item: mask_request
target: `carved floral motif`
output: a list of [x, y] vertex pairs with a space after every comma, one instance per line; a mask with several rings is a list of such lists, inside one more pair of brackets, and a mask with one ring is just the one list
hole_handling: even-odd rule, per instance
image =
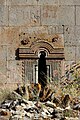
[[21, 41], [22, 46], [23, 45], [25, 45], [29, 43], [30, 42], [28, 38], [24, 39]]

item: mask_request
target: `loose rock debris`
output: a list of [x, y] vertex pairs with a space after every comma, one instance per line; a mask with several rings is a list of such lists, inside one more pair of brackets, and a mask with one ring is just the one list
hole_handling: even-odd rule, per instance
[[[48, 92], [46, 93], [47, 95], [45, 98], [43, 97], [37, 99], [33, 99], [33, 96], [31, 101], [31, 97], [30, 100], [28, 100], [24, 99], [23, 95], [19, 92], [21, 91], [13, 91], [13, 93], [16, 97], [17, 98], [13, 100], [13, 99], [3, 101], [0, 106], [0, 120], [79, 120], [80, 116], [80, 101], [76, 102], [78, 103], [71, 101], [73, 100], [71, 100], [69, 95], [65, 95], [64, 97], [60, 99], [61, 98], [52, 97], [51, 99], [52, 93], [53, 92]], [[48, 96], [50, 97], [47, 97]]]

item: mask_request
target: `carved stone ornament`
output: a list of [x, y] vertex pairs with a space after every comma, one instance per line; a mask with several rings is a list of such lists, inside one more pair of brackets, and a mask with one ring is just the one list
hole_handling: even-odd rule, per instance
[[55, 58], [53, 59], [64, 59], [64, 43], [63, 36], [62, 34], [58, 34], [50, 35], [52, 36], [45, 34], [47, 35], [42, 36], [41, 34], [37, 36], [36, 35], [36, 40], [33, 35], [29, 37], [29, 35], [24, 38], [23, 39], [21, 42], [21, 46], [19, 48], [19, 58], [28, 59], [26, 58], [30, 59], [28, 58], [38, 59], [38, 51], [40, 51], [42, 49], [46, 50], [48, 54], [47, 58], [51, 59]]
[[29, 43], [29, 39], [27, 38], [26, 38], [22, 40], [21, 43], [23, 45], [25, 45]]

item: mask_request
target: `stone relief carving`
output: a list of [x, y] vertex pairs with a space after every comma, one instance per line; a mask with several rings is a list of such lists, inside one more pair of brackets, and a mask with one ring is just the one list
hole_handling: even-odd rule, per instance
[[26, 38], [22, 40], [21, 43], [23, 45], [25, 45], [29, 43], [31, 41], [27, 38]]

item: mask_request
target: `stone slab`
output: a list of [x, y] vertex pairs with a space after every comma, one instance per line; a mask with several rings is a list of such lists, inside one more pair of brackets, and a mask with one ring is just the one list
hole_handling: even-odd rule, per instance
[[59, 5], [59, 0], [38, 0], [38, 4], [43, 5]]
[[44, 33], [48, 34], [48, 27], [46, 26], [39, 26], [29, 27], [25, 26], [27, 27], [22, 27], [20, 28], [21, 30], [20, 29], [21, 33], [28, 33], [29, 35], [32, 34], [39, 34]]
[[7, 61], [1, 61], [0, 59], [0, 83], [6, 83], [6, 79], [7, 69]]
[[23, 63], [22, 65], [22, 60], [18, 61], [14, 60], [8, 60], [7, 63], [7, 83], [10, 84], [15, 84], [20, 83], [21, 85], [22, 81], [22, 70], [23, 66], [22, 68]]
[[63, 26], [59, 25], [55, 25], [57, 26], [47, 26], [48, 32], [48, 34], [63, 34]]
[[40, 13], [41, 15], [40, 10], [40, 6], [30, 6], [30, 15], [31, 25], [33, 26], [40, 25], [40, 22], [41, 17]]
[[59, 5], [80, 5], [80, 0], [59, 0]]
[[22, 83], [23, 81], [23, 76], [22, 75], [24, 71], [23, 72], [24, 66], [23, 61], [21, 59], [20, 61], [16, 61], [16, 74], [17, 72], [16, 76], [17, 74], [16, 79], [17, 84], [18, 83]]
[[17, 78], [16, 65], [16, 61], [12, 60], [8, 60], [10, 61], [7, 61], [7, 83], [15, 83], [18, 78]]
[[76, 61], [79, 62], [80, 60], [80, 46], [76, 47]]
[[0, 60], [3, 61], [3, 60], [6, 61], [7, 59], [7, 46], [5, 45], [0, 45]]
[[11, 46], [12, 46], [12, 49], [14, 46], [15, 49], [18, 48], [18, 47], [20, 43], [19, 39], [20, 27], [7, 27], [5, 31], [6, 32], [5, 36], [6, 35], [5, 39], [6, 37], [6, 43]]
[[59, 4], [59, 0], [7, 0], [7, 4], [10, 5], [54, 5]]
[[75, 25], [75, 7], [73, 6], [60, 6], [58, 12], [58, 17], [59, 15], [58, 19], [59, 17], [58, 21], [58, 24], [61, 25]]
[[7, 5], [37, 5], [37, 0], [7, 0]]
[[41, 24], [44, 25], [74, 25], [75, 24], [74, 13], [75, 9], [74, 6], [52, 6], [49, 5], [45, 6], [41, 6]]
[[57, 25], [58, 23], [58, 16], [59, 18], [58, 13], [59, 7], [57, 6], [52, 6], [46, 5], [48, 6], [41, 6], [41, 24], [44, 25]]
[[38, 4], [45, 5], [80, 5], [80, 0], [38, 0]]
[[10, 7], [9, 8], [9, 26], [24, 26], [39, 25], [40, 23], [40, 6], [12, 6]]
[[65, 46], [75, 46], [77, 44], [75, 30], [75, 26], [64, 26], [64, 38]]
[[0, 46], [0, 82], [3, 82], [1, 81], [5, 82], [6, 78], [7, 66], [7, 59], [6, 61], [7, 57], [7, 46]]
[[76, 41], [76, 46], [80, 46], [80, 26], [76, 26], [75, 29]]
[[76, 6], [76, 25], [80, 25], [80, 6]]
[[59, 26], [55, 26], [55, 33], [62, 34], [64, 33], [64, 29], [62, 25], [57, 25]]
[[10, 45], [15, 47], [16, 49], [18, 47], [20, 42], [19, 43], [19, 39], [20, 27], [0, 27], [0, 45]]
[[57, 27], [53, 26], [49, 25], [51, 26], [47, 26], [48, 34], [54, 34], [56, 29], [56, 28]]
[[[7, 0], [7, 5], [80, 5], [80, 0]], [[1, 0], [1, 2], [2, 4], [4, 0], [3, 1]]]
[[0, 5], [6, 5], [6, 0], [0, 0]]
[[9, 26], [18, 26], [25, 25], [29, 24], [30, 20], [30, 10], [28, 5], [27, 7], [19, 6], [21, 7], [17, 6], [12, 6], [10, 7], [9, 8]]
[[71, 61], [75, 61], [76, 57], [75, 55], [76, 49], [76, 47], [70, 46], [65, 46], [64, 53], [65, 51], [65, 60]]
[[16, 53], [15, 46], [11, 45], [10, 45], [7, 47], [7, 60], [15, 60], [16, 56], [14, 55], [16, 54], [15, 51]]
[[5, 45], [7, 44], [6, 37], [6, 32], [4, 27], [0, 27], [0, 45], [6, 44]]
[[8, 7], [3, 5], [0, 5], [0, 26], [4, 25], [7, 26], [8, 26]]

